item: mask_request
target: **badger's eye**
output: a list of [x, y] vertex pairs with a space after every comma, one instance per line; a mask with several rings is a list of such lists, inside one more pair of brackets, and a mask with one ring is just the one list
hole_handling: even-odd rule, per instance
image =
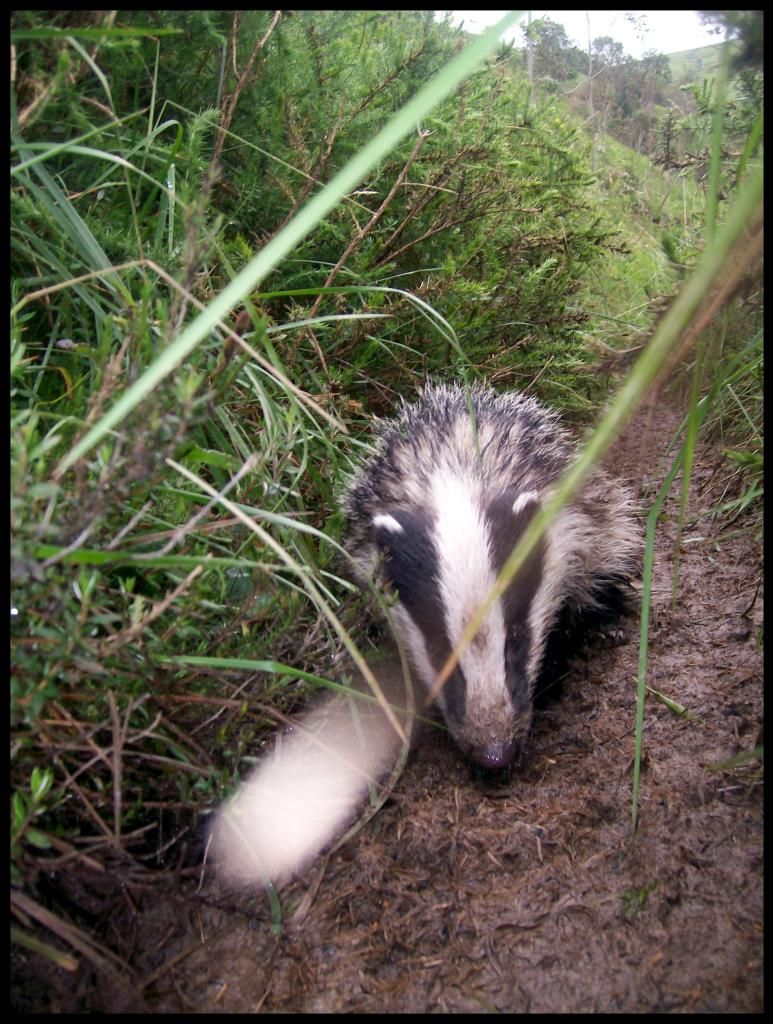
[[505, 669], [507, 684], [514, 701], [515, 706], [521, 708], [527, 707], [529, 703], [529, 687], [527, 675], [527, 666], [529, 654], [530, 638], [528, 626], [515, 634], [511, 633], [505, 644]]
[[508, 634], [505, 644], [505, 655], [506, 665], [513, 668], [522, 667], [526, 662], [528, 655], [530, 643], [530, 632], [527, 626], [516, 629], [511, 629]]

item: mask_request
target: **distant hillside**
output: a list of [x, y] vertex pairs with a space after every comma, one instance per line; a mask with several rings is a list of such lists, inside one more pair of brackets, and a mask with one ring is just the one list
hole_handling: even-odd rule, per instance
[[[719, 65], [722, 49], [722, 43], [678, 52], [668, 55], [673, 81], [678, 84], [691, 83], [699, 79], [715, 75]], [[736, 47], [741, 47], [737, 41], [732, 41], [731, 46]]]

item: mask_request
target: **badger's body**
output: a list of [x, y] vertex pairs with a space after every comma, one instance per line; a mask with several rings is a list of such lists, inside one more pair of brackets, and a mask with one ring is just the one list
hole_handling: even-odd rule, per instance
[[[474, 386], [469, 393], [475, 419], [470, 414], [467, 392], [460, 386], [427, 386], [415, 404], [405, 405], [394, 420], [379, 424], [377, 450], [351, 482], [345, 501], [351, 551], [364, 575], [388, 584], [397, 593], [396, 619], [418, 675], [429, 689], [492, 586], [502, 566], [530, 520], [577, 453], [575, 446], [554, 413], [530, 397]], [[558, 514], [499, 602], [495, 604], [437, 698], [448, 727], [466, 756], [488, 769], [506, 767], [519, 755], [531, 724], [534, 695], [543, 669], [549, 640], [559, 626], [618, 606], [638, 561], [639, 532], [629, 494], [601, 470], [595, 469], [579, 495]]]

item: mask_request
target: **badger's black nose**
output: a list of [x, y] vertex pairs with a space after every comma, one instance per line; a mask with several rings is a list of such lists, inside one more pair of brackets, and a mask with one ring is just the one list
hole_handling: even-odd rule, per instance
[[505, 741], [489, 743], [485, 746], [473, 749], [470, 756], [472, 761], [478, 766], [487, 770], [498, 770], [511, 766], [518, 754], [518, 744], [514, 739]]

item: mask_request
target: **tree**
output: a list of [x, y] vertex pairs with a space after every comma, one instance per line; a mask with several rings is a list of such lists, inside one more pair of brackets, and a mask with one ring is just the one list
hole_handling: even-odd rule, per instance
[[764, 45], [763, 11], [745, 11], [731, 10], [729, 11], [702, 11], [698, 12], [704, 24], [714, 26], [712, 30], [718, 34], [724, 30], [727, 37], [739, 39], [742, 47], [739, 53], [733, 58], [733, 70], [752, 67], [761, 69], [763, 61]]
[[562, 26], [548, 18], [541, 18], [522, 28], [531, 46], [535, 78], [544, 78], [562, 81], [572, 77], [578, 70], [584, 70], [584, 54], [571, 44]]
[[595, 59], [594, 62], [597, 67], [605, 66], [608, 67], [614, 67], [622, 63], [626, 60], [626, 56], [622, 44], [608, 36], [602, 36], [593, 40], [592, 45], [592, 51]]

